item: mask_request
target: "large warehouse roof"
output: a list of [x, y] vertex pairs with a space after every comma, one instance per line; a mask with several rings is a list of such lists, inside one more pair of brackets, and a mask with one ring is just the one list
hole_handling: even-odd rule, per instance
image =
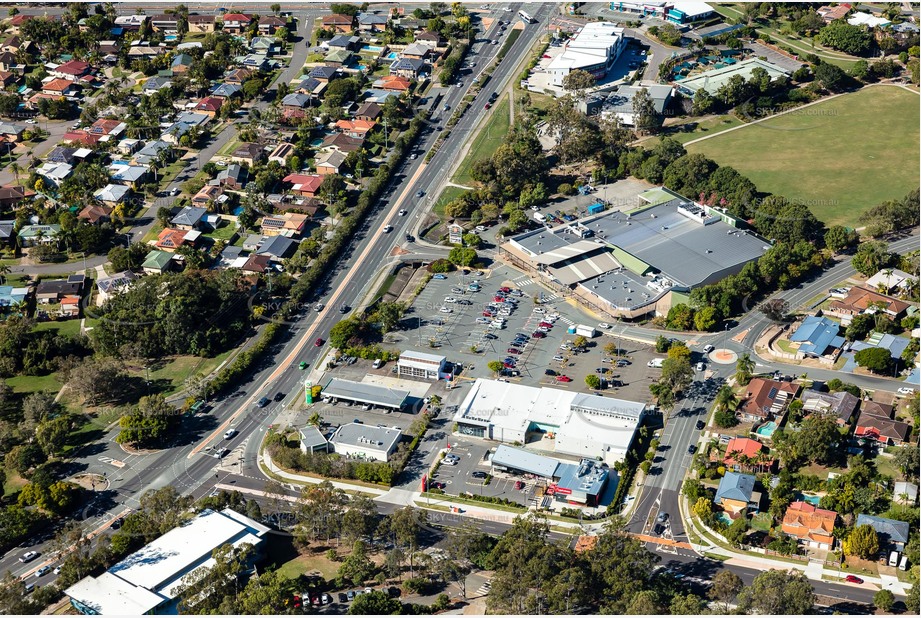
[[523, 449], [513, 448], [506, 445], [499, 445], [491, 459], [492, 466], [500, 466], [550, 479], [554, 478], [559, 462], [555, 460]]
[[768, 61], [756, 57], [744, 60], [736, 64], [703, 72], [683, 80], [676, 82], [678, 88], [688, 94], [694, 95], [700, 88], [713, 95], [734, 76], [738, 75], [747, 81], [751, 76], [754, 69], [759, 67], [765, 69], [772, 80], [780, 76], [790, 76], [789, 72], [779, 66]]
[[409, 396], [409, 391], [389, 388], [372, 384], [369, 384], [334, 378], [321, 390], [324, 396], [356, 402], [393, 408], [399, 408], [403, 406]]

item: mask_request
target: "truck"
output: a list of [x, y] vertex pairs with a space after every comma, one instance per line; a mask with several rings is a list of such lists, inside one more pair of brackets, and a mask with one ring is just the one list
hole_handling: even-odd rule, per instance
[[654, 368], [661, 368], [663, 365], [665, 359], [661, 358], [656, 358], [651, 360], [647, 363], [647, 367]]
[[593, 327], [585, 325], [576, 325], [575, 334], [586, 337], [591, 338], [597, 335], [597, 331]]
[[539, 222], [543, 223], [546, 221], [547, 217], [543, 214], [538, 212], [533, 215], [534, 219]]

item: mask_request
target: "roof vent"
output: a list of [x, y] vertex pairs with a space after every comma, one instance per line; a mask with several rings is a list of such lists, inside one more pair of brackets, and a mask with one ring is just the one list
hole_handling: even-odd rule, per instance
[[710, 254], [714, 252], [710, 249], [707, 249], [706, 252], [708, 254]]

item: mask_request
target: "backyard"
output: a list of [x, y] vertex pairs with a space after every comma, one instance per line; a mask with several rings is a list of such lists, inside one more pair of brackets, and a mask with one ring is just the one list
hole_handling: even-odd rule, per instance
[[917, 185], [917, 169], [903, 164], [906, 159], [917, 159], [919, 155], [918, 95], [899, 87], [879, 86], [844, 95], [736, 130], [726, 132], [688, 145], [688, 152], [701, 153], [723, 165], [730, 165], [751, 179], [760, 191], [769, 192], [806, 203], [818, 218], [828, 225], [837, 224], [856, 226], [860, 214], [880, 202], [903, 197]]

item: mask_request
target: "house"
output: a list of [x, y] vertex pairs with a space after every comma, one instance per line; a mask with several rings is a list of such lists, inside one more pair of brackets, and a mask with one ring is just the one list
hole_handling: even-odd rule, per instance
[[323, 175], [308, 175], [294, 173], [283, 178], [283, 182], [291, 184], [291, 191], [297, 195], [314, 198], [323, 180]]
[[339, 174], [347, 155], [341, 152], [333, 151], [319, 156], [315, 161], [316, 173], [322, 176], [332, 174]]
[[117, 164], [109, 167], [112, 182], [125, 185], [138, 192], [142, 185], [147, 182], [149, 175], [148, 167], [131, 165]]
[[88, 63], [77, 60], [70, 60], [49, 71], [49, 74], [56, 77], [76, 81], [83, 77], [92, 73], [92, 68]]
[[324, 63], [328, 66], [333, 67], [346, 67], [350, 65], [354, 55], [351, 51], [339, 49], [328, 52], [324, 59]]
[[240, 84], [232, 83], [221, 83], [214, 87], [211, 92], [212, 95], [224, 98], [229, 98], [237, 96], [242, 98], [242, 87]]
[[263, 237], [258, 234], [250, 234], [245, 238], [243, 242], [242, 247], [244, 251], [256, 251], [263, 242]]
[[154, 30], [160, 32], [176, 32], [178, 29], [179, 19], [177, 15], [173, 14], [159, 14], [151, 16], [150, 23]]
[[243, 142], [238, 148], [234, 150], [230, 156], [230, 161], [237, 163], [245, 163], [252, 167], [258, 162], [265, 158], [265, 153], [263, 147], [255, 143]]
[[837, 359], [845, 342], [844, 337], [838, 335], [840, 328], [838, 323], [826, 317], [807, 316], [790, 337], [790, 342], [796, 344], [796, 359], [811, 358], [816, 358], [832, 363]]
[[8, 308], [16, 306], [27, 301], [28, 296], [31, 291], [30, 287], [18, 288], [7, 285], [0, 285], [0, 310], [5, 310]]
[[281, 235], [289, 238], [299, 236], [303, 233], [305, 226], [309, 219], [307, 215], [296, 213], [286, 213], [279, 215], [266, 215], [263, 219], [261, 225], [261, 232], [265, 237]]
[[895, 551], [902, 552], [909, 540], [910, 532], [910, 526], [908, 522], [901, 521], [865, 514], [858, 514], [855, 524], [855, 526], [869, 525], [877, 532], [881, 553], [891, 551]]
[[60, 307], [58, 311], [58, 316], [65, 318], [78, 318], [80, 314], [80, 309], [81, 297], [79, 296], [69, 295], [64, 297], [60, 301]]
[[169, 144], [160, 140], [153, 140], [148, 142], [134, 154], [130, 161], [132, 165], [145, 166], [149, 166], [155, 163], [160, 163], [165, 151], [167, 160], [172, 159], [172, 150]]
[[96, 284], [97, 288], [96, 305], [101, 306], [110, 298], [123, 292], [131, 286], [138, 277], [131, 271], [124, 271], [111, 276], [99, 278]]
[[206, 96], [197, 103], [193, 109], [195, 112], [205, 114], [212, 118], [219, 114], [224, 101], [223, 97], [215, 96]]
[[356, 36], [338, 35], [323, 44], [326, 47], [331, 50], [340, 49], [350, 51], [357, 51], [362, 40]]
[[192, 197], [191, 201], [194, 206], [204, 207], [211, 203], [220, 203], [222, 197], [225, 202], [227, 198], [223, 193], [223, 187], [216, 184], [206, 184]]
[[251, 255], [242, 260], [241, 270], [248, 273], [261, 274], [273, 270], [271, 257], [267, 255]]
[[327, 136], [320, 145], [318, 149], [322, 151], [330, 151], [328, 150], [338, 151], [346, 154], [360, 150], [364, 143], [364, 139], [347, 136], [341, 133], [334, 133]]
[[232, 163], [218, 173], [216, 180], [220, 186], [227, 187], [236, 190], [241, 190], [246, 183], [248, 176], [247, 170], [237, 163]]
[[849, 3], [842, 3], [833, 7], [825, 5], [818, 8], [816, 12], [826, 23], [830, 23], [835, 20], [842, 19], [849, 13], [852, 7]]
[[320, 95], [326, 87], [328, 82], [324, 82], [312, 77], [305, 77], [296, 87], [295, 92], [309, 96], [316, 97]]
[[295, 252], [297, 248], [297, 242], [284, 236], [277, 235], [264, 239], [256, 251], [260, 255], [266, 255], [275, 259], [285, 259], [292, 256]]
[[252, 53], [245, 56], [238, 61], [244, 67], [256, 72], [266, 72], [270, 70], [275, 63], [269, 63], [268, 56], [264, 53]]
[[211, 15], [206, 15], [192, 14], [187, 17], [188, 28], [190, 33], [207, 33], [214, 32], [215, 28], [215, 18]]
[[908, 303], [883, 294], [864, 286], [853, 286], [848, 292], [845, 298], [832, 300], [824, 314], [831, 316], [839, 317], [843, 325], [848, 325], [854, 316], [863, 313], [873, 313], [882, 312], [891, 320], [899, 319], [910, 306]]
[[130, 189], [124, 185], [108, 184], [94, 192], [94, 198], [110, 206], [114, 206], [123, 202], [130, 193]]
[[80, 89], [72, 80], [64, 78], [55, 78], [42, 85], [42, 93], [53, 96], [60, 96], [64, 97], [68, 96], [72, 96], [79, 92]]
[[868, 279], [864, 285], [868, 288], [882, 294], [901, 294], [908, 291], [913, 287], [916, 287], [918, 283], [918, 278], [910, 274], [898, 269], [885, 269], [878, 272]]
[[148, 17], [144, 14], [131, 14], [127, 15], [120, 15], [114, 18], [114, 26], [128, 32], [137, 32], [143, 24], [147, 21]]
[[193, 60], [191, 56], [184, 53], [180, 53], [174, 57], [170, 65], [170, 69], [169, 69], [174, 76], [186, 73], [192, 65]]
[[911, 425], [893, 419], [893, 407], [887, 405], [864, 401], [861, 405], [861, 411], [855, 424], [854, 437], [874, 441], [884, 446], [894, 445], [898, 446], [907, 443], [911, 430]]
[[206, 208], [185, 206], [171, 219], [170, 224], [173, 228], [186, 231], [193, 230], [198, 230], [202, 229], [203, 219], [207, 213]]
[[186, 239], [188, 234], [193, 233], [185, 230], [167, 228], [158, 233], [158, 239], [155, 245], [158, 249], [165, 251], [173, 252], [184, 245], [195, 244]]
[[274, 35], [279, 28], [287, 27], [288, 23], [284, 18], [273, 15], [266, 15], [258, 17], [258, 33], [265, 35]]
[[312, 78], [322, 83], [327, 83], [338, 77], [338, 69], [326, 66], [316, 66], [308, 73], [308, 77]]
[[447, 43], [446, 40], [440, 33], [426, 30], [415, 34], [415, 43], [430, 44], [436, 49], [445, 48]]
[[58, 280], [42, 280], [37, 285], [35, 294], [36, 302], [40, 304], [54, 304], [58, 303], [66, 296], [76, 296], [79, 298], [82, 292], [82, 281], [72, 281], [68, 279], [60, 279]]
[[37, 194], [33, 190], [23, 187], [15, 185], [0, 186], [0, 209], [16, 209], [27, 197], [31, 197]]
[[722, 507], [732, 520], [741, 516], [745, 516], [749, 509], [757, 510], [761, 495], [754, 492], [755, 479], [754, 475], [728, 472], [722, 478], [715, 494], [714, 503]]
[[127, 128], [127, 124], [121, 121], [113, 119], [99, 118], [87, 130], [90, 134], [105, 137], [116, 138], [122, 134]]
[[834, 528], [837, 517], [837, 512], [820, 509], [804, 501], [799, 501], [791, 503], [785, 512], [782, 524], [782, 532], [796, 539], [800, 543], [808, 547], [825, 550], [832, 550], [835, 542], [834, 535]]
[[268, 156], [268, 161], [272, 162], [273, 161], [278, 163], [283, 166], [286, 166], [289, 158], [295, 153], [295, 149], [294, 145], [286, 142], [281, 142], [275, 146]]
[[45, 157], [48, 162], [55, 163], [62, 163], [71, 164], [78, 149], [64, 146], [57, 146]]
[[336, 126], [342, 133], [350, 137], [363, 139], [373, 130], [377, 123], [373, 121], [357, 120], [341, 120], [337, 121]]
[[397, 75], [388, 75], [375, 80], [372, 85], [375, 89], [391, 92], [405, 92], [409, 90], [411, 84], [408, 78]]
[[19, 80], [19, 75], [8, 71], [0, 71], [0, 88], [5, 89], [16, 84]]
[[147, 79], [142, 86], [142, 93], [149, 96], [165, 88], [171, 88], [173, 83], [171, 78], [163, 76], [154, 76]]
[[383, 32], [387, 29], [388, 21], [388, 16], [374, 13], [361, 12], [357, 15], [358, 29], [360, 32], [373, 33]]
[[74, 130], [65, 132], [61, 139], [63, 142], [75, 144], [81, 144], [88, 147], [92, 147], [99, 143], [103, 136], [96, 134], [92, 134], [88, 131], [83, 129]]
[[146, 257], [142, 267], [144, 272], [150, 274], [161, 274], [175, 269], [177, 263], [174, 259], [173, 254], [165, 251], [157, 250], [152, 250]]
[[254, 75], [254, 71], [248, 68], [244, 68], [239, 68], [233, 69], [224, 75], [224, 82], [227, 84], [238, 85], [242, 87], [242, 84], [247, 80]]
[[182, 137], [188, 135], [192, 128], [196, 127], [200, 129], [207, 125], [212, 118], [205, 114], [190, 111], [186, 111], [178, 115], [175, 122], [162, 132], [160, 140], [175, 145], [179, 143]]
[[798, 391], [798, 386], [790, 382], [784, 382], [768, 379], [756, 378], [751, 380], [747, 387], [745, 397], [740, 407], [740, 412], [744, 420], [755, 422], [782, 418], [790, 401], [792, 401]]
[[7, 122], [0, 122], [0, 136], [3, 142], [12, 143], [18, 143], [22, 139], [25, 129], [25, 125]]
[[406, 47], [400, 54], [401, 57], [406, 59], [426, 61], [432, 56], [434, 47], [430, 44], [415, 42]]
[[273, 55], [278, 50], [279, 44], [275, 39], [265, 36], [256, 36], [250, 42], [250, 51], [267, 56]]
[[816, 413], [835, 416], [838, 426], [849, 425], [857, 409], [860, 400], [849, 392], [841, 391], [830, 393], [825, 393], [810, 389], [805, 389], [800, 396], [805, 414]]
[[14, 34], [10, 36], [1, 43], [0, 44], [0, 51], [7, 52], [15, 54], [19, 51], [22, 45], [22, 39], [18, 36]]
[[354, 114], [355, 119], [366, 121], [377, 121], [382, 114], [383, 110], [379, 104], [374, 102], [364, 102]]
[[349, 15], [339, 14], [331, 14], [321, 18], [322, 27], [325, 29], [331, 29], [337, 33], [348, 33], [352, 31], [354, 27], [354, 17]]
[[18, 33], [21, 26], [27, 21], [37, 16], [22, 14], [17, 14], [11, 18], [7, 21], [7, 25], [13, 32]]
[[423, 60], [403, 57], [393, 61], [390, 66], [390, 74], [407, 78], [408, 79], [417, 79], [423, 71], [428, 72], [429, 70], [428, 64]]
[[59, 186], [72, 172], [73, 168], [69, 163], [46, 162], [35, 171], [54, 187]]
[[230, 34], [242, 34], [245, 29], [249, 26], [252, 21], [252, 18], [244, 14], [238, 13], [225, 13], [222, 18], [223, 28], [224, 31]]
[[910, 505], [914, 505], [918, 502], [919, 489], [917, 484], [905, 481], [897, 481], [894, 485], [893, 495], [896, 503]]
[[[723, 460], [724, 465], [728, 468], [738, 472], [747, 467], [751, 468], [757, 466], [759, 469], [765, 465], [764, 458], [763, 446], [760, 442], [747, 438], [737, 437], [731, 439], [727, 446]], [[769, 467], [772, 462], [768, 460], [767, 464]]]
[[293, 92], [286, 95], [282, 100], [282, 107], [284, 111], [296, 109], [301, 109], [310, 104], [312, 97], [308, 95], [297, 92]]
[[[78, 219], [86, 221], [92, 224], [97, 224], [107, 222], [109, 221], [113, 210], [112, 207], [96, 204], [92, 204], [83, 208], [78, 215]], [[107, 185], [110, 187], [115, 187], [118, 185]]]

